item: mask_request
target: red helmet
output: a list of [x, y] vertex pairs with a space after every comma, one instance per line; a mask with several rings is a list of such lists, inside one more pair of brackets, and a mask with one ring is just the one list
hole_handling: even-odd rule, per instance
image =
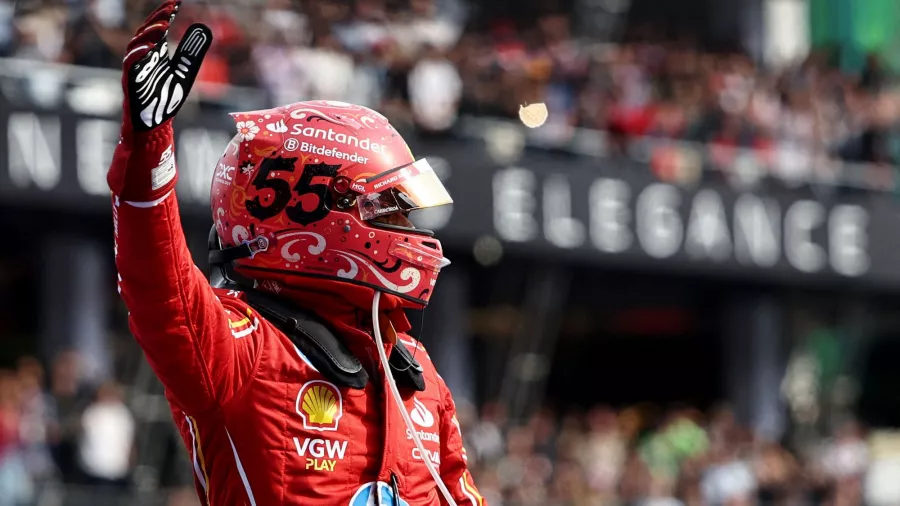
[[452, 203], [451, 198], [425, 159], [416, 160], [402, 137], [380, 113], [364, 107], [333, 101], [307, 101], [273, 109], [232, 114], [238, 131], [226, 149], [215, 171], [211, 191], [211, 208], [221, 249], [218, 260], [232, 263], [235, 272], [276, 293], [280, 287], [303, 287], [312, 277], [365, 286], [403, 298], [417, 306], [426, 306], [441, 268], [450, 263], [430, 231], [416, 229], [396, 218], [413, 210]]

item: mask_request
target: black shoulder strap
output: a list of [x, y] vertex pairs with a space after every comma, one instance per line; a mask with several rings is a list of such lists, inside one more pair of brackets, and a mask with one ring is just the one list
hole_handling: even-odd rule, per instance
[[353, 355], [329, 328], [320, 321], [300, 309], [284, 303], [276, 298], [255, 290], [244, 290], [248, 303], [274, 325], [287, 335], [292, 342], [309, 360], [318, 371], [330, 380], [343, 386], [358, 389], [364, 388], [369, 378], [359, 359]]
[[[357, 357], [353, 355], [336, 334], [326, 325], [313, 315], [266, 293], [240, 288], [246, 294], [248, 303], [264, 317], [288, 336], [294, 345], [306, 356], [316, 369], [328, 379], [342, 386], [357, 389], [364, 388], [369, 379], [369, 375]], [[426, 389], [422, 367], [401, 343], [394, 347], [389, 359], [392, 373], [399, 387], [422, 391]]]

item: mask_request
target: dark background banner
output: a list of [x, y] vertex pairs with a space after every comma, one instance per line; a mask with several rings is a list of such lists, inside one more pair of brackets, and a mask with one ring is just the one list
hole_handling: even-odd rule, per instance
[[[712, 176], [686, 187], [657, 180], [645, 164], [629, 160], [588, 157], [533, 149], [501, 163], [483, 140], [444, 137], [408, 138], [415, 154], [429, 158], [457, 202], [450, 208], [423, 211], [416, 219], [418, 225], [435, 229], [450, 248], [469, 248], [481, 236], [499, 239], [507, 253], [550, 262], [557, 258], [615, 266], [699, 272], [751, 279], [836, 282], [888, 288], [900, 287], [900, 268], [894, 254], [900, 250], [898, 209], [891, 194], [766, 184], [742, 190]], [[0, 99], [0, 196], [7, 207], [45, 207], [103, 213], [109, 209], [105, 173], [118, 136], [118, 119], [61, 112], [46, 112]], [[207, 222], [210, 173], [233, 133], [228, 116], [223, 113], [199, 113], [178, 123], [176, 146], [180, 173], [179, 194], [186, 216]]]

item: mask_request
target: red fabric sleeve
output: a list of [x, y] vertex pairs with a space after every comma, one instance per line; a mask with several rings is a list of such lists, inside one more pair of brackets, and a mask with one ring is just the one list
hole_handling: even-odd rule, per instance
[[[443, 408], [441, 424], [441, 438], [442, 444], [440, 466], [440, 473], [443, 480], [458, 506], [487, 506], [487, 503], [478, 490], [468, 469], [467, 456], [459, 424], [456, 415], [456, 408], [450, 391], [442, 379], [438, 376], [441, 393], [443, 400]], [[447, 504], [442, 497], [441, 504]]]
[[246, 329], [245, 320], [255, 320], [255, 315], [241, 314], [241, 307], [230, 303], [227, 308], [220, 302], [204, 276], [194, 264], [185, 242], [174, 188], [176, 184], [172, 127], [169, 123], [145, 134], [134, 134], [133, 142], [121, 142], [117, 148], [108, 176], [113, 195], [113, 209], [116, 243], [116, 263], [119, 274], [119, 291], [128, 308], [130, 327], [153, 369], [177, 404], [188, 414], [195, 415], [217, 407], [231, 398], [251, 373], [257, 352], [256, 322], [251, 322], [254, 332], [232, 333], [233, 328]]

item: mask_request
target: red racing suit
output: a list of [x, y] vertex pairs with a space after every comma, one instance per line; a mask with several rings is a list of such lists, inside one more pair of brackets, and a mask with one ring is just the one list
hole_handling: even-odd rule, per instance
[[428, 455], [419, 454], [391, 397], [370, 336], [359, 327], [366, 311], [338, 297], [311, 293], [305, 303], [334, 328], [369, 371], [370, 379], [363, 389], [342, 388], [328, 381], [284, 334], [253, 310], [240, 292], [213, 289], [192, 261], [181, 226], [174, 179], [153, 190], [150, 182], [153, 171], [173, 162], [173, 134], [170, 122], [146, 133], [124, 132], [108, 176], [112, 191], [119, 290], [128, 308], [130, 328], [166, 390], [174, 418], [192, 462], [197, 490], [204, 504], [224, 506], [333, 505], [433, 505], [446, 504], [421, 458], [434, 462], [457, 504], [479, 506], [485, 503], [467, 471], [466, 456], [450, 392], [421, 346], [403, 333], [398, 340], [415, 354], [424, 369], [425, 391], [405, 392], [405, 403]]

